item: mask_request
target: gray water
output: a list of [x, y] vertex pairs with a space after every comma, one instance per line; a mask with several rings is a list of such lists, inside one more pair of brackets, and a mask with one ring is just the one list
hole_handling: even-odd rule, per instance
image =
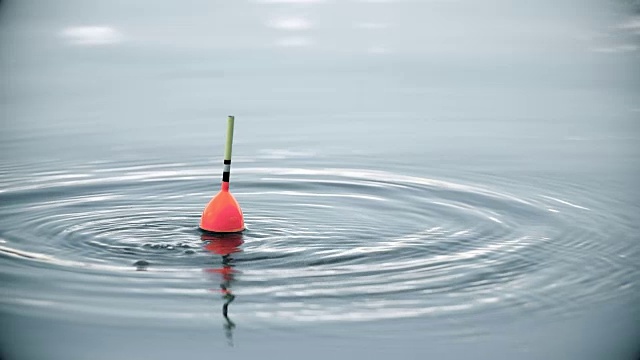
[[[339, 358], [634, 359], [639, 355], [640, 307], [639, 189], [640, 147], [639, 8], [633, 2], [543, 1], [532, 3], [502, 1], [262, 1], [251, 2], [7, 1], [0, 2], [0, 119], [0, 355], [1, 359], [234, 358]], [[220, 187], [226, 115], [237, 116], [230, 189], [244, 209], [247, 230], [241, 235], [217, 237], [201, 233], [197, 225], [204, 206]]]

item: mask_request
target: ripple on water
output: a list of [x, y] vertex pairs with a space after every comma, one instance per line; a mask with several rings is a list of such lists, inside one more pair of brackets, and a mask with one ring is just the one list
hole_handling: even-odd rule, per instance
[[57, 314], [106, 318], [185, 319], [190, 321], [218, 311], [211, 301], [222, 289], [235, 293], [235, 318], [248, 322], [366, 321], [402, 317], [445, 317], [453, 323], [486, 313], [510, 317], [526, 310], [528, 314], [569, 316], [587, 305], [632, 291], [630, 284], [638, 271], [630, 262], [635, 255], [628, 241], [609, 242], [606, 230], [595, 225], [599, 213], [568, 198], [583, 195], [557, 185], [553, 193], [539, 189], [507, 191], [494, 183], [494, 187], [362, 169], [243, 167], [234, 170], [233, 192], [244, 208], [248, 231], [235, 237], [211, 238], [197, 230], [200, 211], [216, 190], [216, 174], [206, 165], [163, 164], [110, 167], [108, 162], [65, 171], [44, 172], [28, 181], [24, 178], [4, 179], [0, 195], [0, 253], [7, 294], [0, 301], [15, 311], [57, 310]]

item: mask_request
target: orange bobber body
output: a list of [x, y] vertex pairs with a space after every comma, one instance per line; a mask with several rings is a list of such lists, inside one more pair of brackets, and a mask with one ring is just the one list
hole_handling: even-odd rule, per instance
[[237, 201], [229, 191], [229, 182], [223, 182], [222, 189], [216, 195], [207, 205], [203, 211], [200, 223], [200, 228], [206, 231], [222, 233], [230, 233], [243, 231], [245, 229], [243, 213]]

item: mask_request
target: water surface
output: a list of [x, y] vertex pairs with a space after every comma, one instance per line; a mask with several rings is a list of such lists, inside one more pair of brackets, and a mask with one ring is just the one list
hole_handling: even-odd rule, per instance
[[[2, 61], [0, 188], [1, 355], [5, 358], [97, 359], [122, 357], [187, 358], [278, 356], [316, 358], [402, 357], [571, 359], [632, 358], [637, 355], [640, 251], [638, 244], [639, 95], [634, 14], [620, 4], [592, 2], [589, 9], [567, 2], [521, 8], [500, 0], [481, 6], [467, 2], [365, 2], [277, 1], [136, 6], [124, 3], [47, 2], [7, 2], [0, 3]], [[229, 113], [237, 116], [231, 188], [244, 210], [247, 230], [240, 235], [218, 237], [202, 233], [197, 227], [202, 209], [219, 188], [225, 119]]]

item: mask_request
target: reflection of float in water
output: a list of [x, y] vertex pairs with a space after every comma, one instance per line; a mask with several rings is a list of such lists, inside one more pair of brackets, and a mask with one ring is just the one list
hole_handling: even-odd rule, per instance
[[235, 325], [228, 316], [228, 310], [229, 304], [235, 300], [235, 296], [232, 292], [231, 288], [234, 281], [236, 272], [231, 255], [234, 253], [241, 252], [240, 246], [243, 244], [242, 234], [226, 234], [222, 235], [203, 233], [200, 239], [207, 242], [204, 246], [205, 250], [222, 257], [222, 267], [218, 268], [206, 269], [205, 271], [210, 274], [216, 274], [221, 277], [220, 290], [224, 303], [222, 309], [222, 314], [226, 321], [224, 328], [229, 344], [233, 346], [233, 331]]

